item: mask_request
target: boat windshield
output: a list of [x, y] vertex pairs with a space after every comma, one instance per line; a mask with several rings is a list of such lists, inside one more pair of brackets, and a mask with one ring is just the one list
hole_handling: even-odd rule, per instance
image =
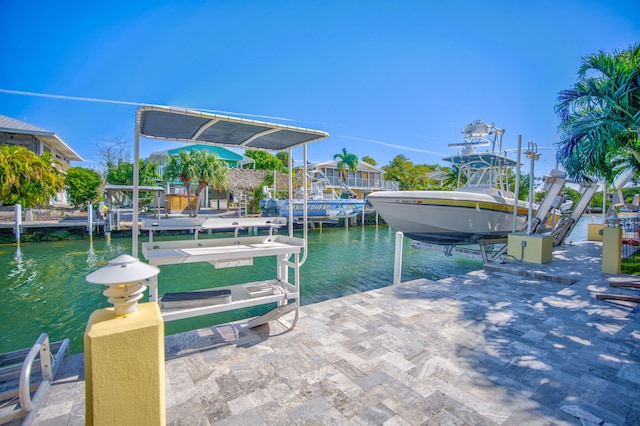
[[486, 169], [477, 170], [473, 173], [469, 174], [467, 178], [467, 182], [459, 188], [460, 191], [471, 192], [481, 192], [499, 196], [514, 197], [513, 193], [509, 189], [508, 176], [506, 176], [505, 171], [495, 168], [484, 168]]

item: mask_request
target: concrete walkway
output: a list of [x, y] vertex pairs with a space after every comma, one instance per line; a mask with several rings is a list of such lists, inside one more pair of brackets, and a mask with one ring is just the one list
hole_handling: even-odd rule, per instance
[[[241, 324], [213, 327], [166, 337], [166, 362], [167, 422], [171, 425], [323, 425], [327, 424], [382, 425], [582, 425], [576, 414], [590, 415], [609, 424], [640, 425], [640, 315], [636, 305], [607, 302], [595, 299], [597, 293], [638, 294], [634, 290], [609, 288], [608, 279], [613, 277], [600, 272], [601, 245], [592, 241], [555, 249], [553, 261], [545, 266], [513, 262], [438, 281], [418, 280], [303, 307], [297, 329], [283, 334], [276, 323], [252, 330]], [[84, 388], [82, 354], [69, 357], [34, 422], [40, 425], [84, 424]]]

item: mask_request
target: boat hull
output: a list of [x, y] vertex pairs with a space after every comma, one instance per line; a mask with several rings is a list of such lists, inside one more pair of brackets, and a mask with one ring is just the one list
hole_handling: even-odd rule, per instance
[[[356, 199], [332, 199], [328, 200], [307, 200], [307, 216], [311, 219], [320, 219], [325, 218], [334, 219], [347, 218], [355, 216], [362, 213], [365, 205], [365, 201]], [[268, 216], [279, 216], [288, 217], [290, 202], [286, 200], [269, 199], [261, 205], [264, 214]], [[304, 206], [302, 201], [293, 201], [293, 216], [296, 218], [303, 218]]]
[[[456, 191], [384, 191], [370, 194], [367, 198], [374, 208], [391, 227], [405, 234], [409, 238], [429, 243], [447, 245], [476, 243], [480, 241], [503, 240], [513, 231], [514, 221], [514, 199], [485, 194]], [[516, 231], [521, 231], [525, 227], [527, 218], [527, 204], [521, 201], [518, 206], [518, 215], [516, 219]]]

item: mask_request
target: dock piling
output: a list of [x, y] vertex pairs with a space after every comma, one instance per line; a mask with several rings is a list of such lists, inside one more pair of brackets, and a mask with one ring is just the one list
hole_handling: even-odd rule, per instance
[[404, 236], [402, 232], [396, 232], [396, 238], [395, 251], [394, 262], [393, 285], [401, 283], [402, 255], [403, 257], [403, 238]]

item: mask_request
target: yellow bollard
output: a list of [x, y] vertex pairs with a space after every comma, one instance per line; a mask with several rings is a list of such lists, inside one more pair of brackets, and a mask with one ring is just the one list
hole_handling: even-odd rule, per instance
[[164, 324], [159, 307], [156, 303], [144, 303], [138, 305], [138, 310], [125, 316], [115, 316], [113, 307], [95, 311], [90, 317], [84, 338], [86, 394], [86, 425], [166, 425], [164, 343]]
[[602, 230], [602, 272], [612, 274], [621, 274], [621, 263], [622, 247], [621, 243], [622, 237], [622, 229], [618, 227], [604, 227]]
[[146, 289], [144, 281], [159, 274], [159, 269], [144, 263], [131, 256], [121, 255], [102, 268], [88, 275], [86, 279], [90, 283], [108, 285], [108, 289], [103, 293], [114, 307], [97, 310], [90, 316], [84, 338], [85, 362], [86, 425], [166, 425], [164, 343], [164, 323], [158, 304], [154, 303], [137, 304]]

